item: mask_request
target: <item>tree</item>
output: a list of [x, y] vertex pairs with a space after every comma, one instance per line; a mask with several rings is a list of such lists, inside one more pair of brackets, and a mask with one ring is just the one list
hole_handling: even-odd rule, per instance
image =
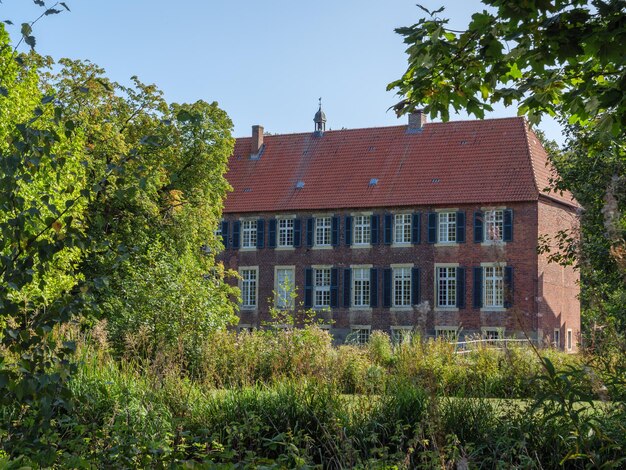
[[[582, 239], [578, 253], [584, 281], [583, 306], [605, 302], [611, 297], [615, 311], [615, 291], [624, 292], [626, 248], [626, 183], [624, 168], [626, 161], [625, 137], [626, 127], [626, 57], [623, 46], [626, 42], [626, 0], [536, 0], [525, 2], [509, 0], [482, 0], [491, 10], [474, 13], [466, 31], [452, 31], [447, 26], [448, 20], [437, 16], [444, 10], [429, 11], [421, 6], [428, 16], [412, 26], [396, 29], [408, 45], [408, 68], [403, 76], [389, 85], [388, 89], [395, 89], [402, 98], [394, 107], [398, 113], [409, 112], [423, 106], [430, 115], [449, 119], [449, 109], [463, 110], [481, 119], [494, 103], [517, 104], [518, 114], [527, 116], [531, 123], [536, 123], [545, 115], [553, 116], [568, 128], [568, 140], [565, 150], [551, 159], [562, 176], [555, 183], [555, 189], [571, 191], [584, 208]], [[561, 233], [559, 242], [571, 253], [575, 251], [569, 242], [578, 239], [573, 234]], [[621, 326], [626, 329], [626, 316], [621, 312]], [[571, 262], [568, 257], [561, 257], [560, 261]], [[619, 292], [616, 299], [624, 299]]]

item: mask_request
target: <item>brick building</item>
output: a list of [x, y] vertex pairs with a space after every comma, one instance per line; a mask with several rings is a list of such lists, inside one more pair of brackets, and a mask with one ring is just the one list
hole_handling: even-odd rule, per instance
[[577, 205], [570, 195], [546, 191], [551, 175], [544, 149], [523, 118], [512, 118], [427, 124], [421, 112], [410, 115], [408, 126], [325, 131], [325, 116], [319, 109], [314, 133], [263, 136], [263, 127], [253, 126], [252, 138], [238, 138], [226, 177], [234, 189], [225, 200], [222, 228], [225, 250], [221, 256], [227, 267], [239, 271], [243, 303], [240, 308], [240, 327], [258, 327], [269, 320], [269, 307], [291, 308], [290, 286], [294, 286], [304, 307], [315, 309], [340, 342], [351, 332], [359, 340], [367, 340], [372, 329], [382, 329], [397, 338], [412, 330], [428, 335], [500, 337], [522, 336], [524, 332], [542, 342], [556, 342], [561, 348], [574, 349], [580, 326], [578, 272], [547, 262], [547, 255], [537, 254], [538, 237], [576, 226]]

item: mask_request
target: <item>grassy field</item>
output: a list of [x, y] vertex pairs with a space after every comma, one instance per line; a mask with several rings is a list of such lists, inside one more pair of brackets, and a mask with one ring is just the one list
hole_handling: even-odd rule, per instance
[[501, 351], [484, 348], [459, 356], [448, 343], [416, 341], [394, 348], [386, 336], [376, 334], [366, 347], [346, 346], [334, 347], [326, 332], [313, 328], [307, 330], [267, 332], [243, 335], [221, 332], [206, 340], [197, 359], [202, 366], [192, 370], [184, 355], [164, 352], [139, 358], [133, 348], [115, 357], [103, 341], [80, 339], [78, 370], [70, 382], [73, 409], [54, 424], [50, 453], [20, 456], [19, 445], [10, 439], [16, 419], [27, 419], [23, 407], [2, 410], [0, 437], [7, 455], [0, 466], [32, 464], [70, 468], [163, 468], [167, 467], [206, 468], [217, 465], [235, 468], [578, 468], [616, 463], [618, 469], [626, 446], [626, 411], [618, 396], [619, 386], [609, 384], [611, 400], [595, 393], [603, 371], [584, 369], [585, 358], [544, 350], [550, 361], [544, 365], [533, 349], [527, 347]]

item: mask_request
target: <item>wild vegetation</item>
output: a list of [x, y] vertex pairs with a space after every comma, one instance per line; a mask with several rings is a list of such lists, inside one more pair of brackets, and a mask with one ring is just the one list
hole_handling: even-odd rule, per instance
[[[499, 12], [475, 14], [467, 32], [450, 32], [435, 11], [413, 27], [400, 30], [410, 46], [408, 74], [393, 84], [402, 93], [401, 112], [425, 104], [429, 112], [447, 117], [448, 106], [461, 107], [480, 117], [492, 102], [522, 100], [520, 111], [535, 119], [543, 112], [561, 115], [572, 127], [567, 150], [553, 159], [563, 174], [558, 187], [573, 191], [587, 210], [581, 245], [567, 232], [556, 242], [555, 262], [578, 263], [582, 271], [588, 335], [594, 347], [575, 355], [529, 346], [499, 350], [480, 347], [461, 354], [450, 344], [414, 338], [396, 346], [380, 332], [365, 346], [334, 346], [328, 333], [313, 326], [236, 334], [224, 328], [233, 321], [237, 292], [223, 280], [228, 274], [214, 257], [221, 247], [214, 233], [228, 186], [222, 175], [233, 144], [229, 117], [214, 103], [166, 104], [156, 87], [135, 79], [130, 87], [109, 81], [100, 68], [89, 63], [61, 60], [52, 73], [50, 59], [19, 51], [0, 27], [0, 468], [80, 468], [211, 467], [218, 464], [231, 468], [623, 468], [626, 464], [626, 356], [622, 339], [624, 325], [623, 68], [624, 2], [619, 0], [515, 2], [484, 0]], [[34, 49], [33, 22], [21, 24], [20, 41]], [[62, 1], [49, 8], [41, 0], [42, 18], [70, 8]]]

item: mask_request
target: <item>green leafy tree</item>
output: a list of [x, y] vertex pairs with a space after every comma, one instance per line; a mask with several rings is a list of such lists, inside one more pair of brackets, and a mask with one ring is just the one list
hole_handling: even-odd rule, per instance
[[102, 69], [92, 64], [64, 59], [60, 73], [48, 77], [47, 84], [63, 104], [64, 116], [84, 132], [87, 143], [86, 158], [89, 168], [96, 173], [114, 165], [123, 165], [123, 171], [108, 180], [86, 210], [90, 235], [106, 248], [89, 254], [81, 265], [86, 279], [92, 279], [95, 295], [92, 313], [108, 320], [115, 347], [121, 352], [127, 336], [136, 334], [140, 330], [149, 336], [152, 348], [182, 345], [191, 353], [196, 343], [212, 329], [220, 328], [235, 321], [232, 289], [224, 282], [225, 270], [215, 262], [215, 254], [221, 249], [215, 233], [221, 214], [222, 200], [230, 186], [223, 176], [234, 142], [230, 133], [232, 122], [216, 103], [167, 104], [156, 87], [133, 78], [133, 86], [126, 87], [107, 79]]
[[[577, 234], [561, 233], [555, 242], [566, 251], [553, 259], [571, 264], [573, 255], [577, 255], [583, 278], [583, 306], [607, 313], [604, 319], [625, 331], [626, 315], [617, 308], [624, 301], [626, 212], [626, 181], [624, 176], [626, 113], [626, 78], [624, 45], [626, 41], [626, 0], [537, 0], [526, 2], [507, 0], [482, 0], [488, 9], [475, 13], [465, 31], [450, 30], [447, 19], [439, 17], [444, 8], [431, 12], [420, 6], [427, 16], [412, 26], [398, 29], [408, 45], [408, 68], [401, 78], [388, 85], [403, 98], [394, 107], [399, 114], [422, 107], [431, 115], [449, 119], [449, 109], [462, 110], [482, 119], [495, 103], [517, 106], [518, 114], [527, 116], [531, 123], [538, 123], [542, 116], [550, 115], [569, 128], [568, 142], [563, 152], [550, 152], [562, 178], [554, 182], [556, 189], [569, 189], [584, 207], [582, 238], [579, 246]], [[622, 318], [615, 322], [615, 314]]]

